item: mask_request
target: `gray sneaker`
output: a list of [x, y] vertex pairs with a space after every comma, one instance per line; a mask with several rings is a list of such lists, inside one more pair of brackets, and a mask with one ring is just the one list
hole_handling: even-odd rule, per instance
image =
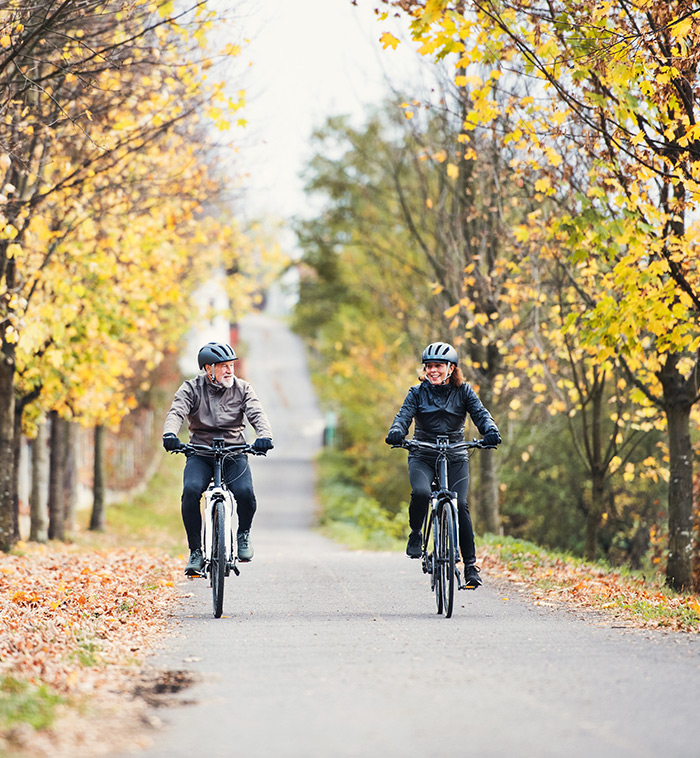
[[198, 548], [191, 551], [188, 563], [185, 569], [185, 574], [188, 576], [193, 576], [201, 574], [204, 568], [204, 558], [201, 549]]
[[254, 552], [250, 539], [250, 530], [237, 534], [237, 553], [239, 561], [246, 562], [252, 560]]

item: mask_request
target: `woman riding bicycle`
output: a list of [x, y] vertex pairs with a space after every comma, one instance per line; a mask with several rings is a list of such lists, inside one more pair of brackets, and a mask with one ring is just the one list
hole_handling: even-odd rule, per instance
[[[422, 354], [423, 371], [420, 384], [411, 387], [386, 437], [386, 444], [400, 445], [408, 433], [411, 422], [415, 422], [415, 440], [435, 443], [438, 436], [447, 436], [450, 442], [464, 441], [465, 423], [468, 414], [489, 447], [500, 444], [501, 438], [495, 422], [470, 385], [466, 383], [458, 365], [458, 356], [454, 347], [447, 343], [435, 342], [427, 346]], [[473, 528], [467, 502], [469, 473], [467, 452], [448, 453], [448, 476], [450, 489], [457, 494], [460, 550], [464, 563], [466, 587], [477, 588], [481, 583], [476, 562]], [[406, 552], [410, 558], [421, 558], [421, 528], [427, 513], [437, 454], [431, 451], [409, 451], [408, 462], [409, 478], [412, 491], [409, 508], [410, 532]]]

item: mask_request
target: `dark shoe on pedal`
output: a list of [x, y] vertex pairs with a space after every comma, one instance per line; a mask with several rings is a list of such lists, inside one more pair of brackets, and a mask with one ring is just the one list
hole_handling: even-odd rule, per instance
[[250, 531], [245, 531], [237, 535], [237, 551], [238, 559], [242, 562], [247, 562], [253, 559], [254, 552], [250, 538]]
[[464, 587], [471, 589], [475, 589], [483, 584], [479, 575], [480, 569], [474, 564], [465, 567]]
[[421, 557], [422, 549], [422, 542], [421, 533], [418, 531], [412, 531], [409, 536], [406, 550], [406, 554], [413, 559], [417, 559]]
[[187, 565], [185, 569], [185, 574], [188, 576], [193, 576], [201, 574], [204, 568], [204, 558], [201, 549], [198, 548], [191, 551]]

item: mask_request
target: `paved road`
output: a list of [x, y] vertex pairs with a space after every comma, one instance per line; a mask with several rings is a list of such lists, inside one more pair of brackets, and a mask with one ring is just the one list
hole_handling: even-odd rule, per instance
[[398, 554], [347, 551], [310, 531], [314, 507], [312, 458], [320, 438], [320, 423], [298, 341], [281, 325], [263, 316], [245, 323], [249, 373], [274, 423], [276, 448], [268, 459], [253, 461], [259, 508], [254, 530], [255, 560], [228, 582], [224, 618], [212, 619], [209, 592], [203, 581], [183, 583], [183, 600], [169, 648], [151, 661], [161, 669], [194, 671], [198, 683], [179, 694], [180, 704], [156, 712], [164, 727], [153, 732], [154, 747], [138, 754], [145, 758], [214, 757], [277, 758], [392, 757], [419, 755], [481, 756], [485, 758], [607, 757], [699, 757], [698, 722], [700, 695], [700, 639], [610, 627], [609, 621], [576, 618], [573, 613], [531, 604], [512, 587], [486, 575], [486, 586], [475, 593], [461, 593], [453, 619], [439, 617], [418, 563]]

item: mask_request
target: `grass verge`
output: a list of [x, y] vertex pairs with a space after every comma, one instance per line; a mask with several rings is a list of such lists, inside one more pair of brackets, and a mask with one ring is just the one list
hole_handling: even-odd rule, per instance
[[0, 678], [0, 728], [7, 730], [18, 724], [28, 724], [34, 731], [50, 727], [54, 720], [57, 706], [65, 702], [64, 698], [43, 684], [35, 685], [8, 675]]

